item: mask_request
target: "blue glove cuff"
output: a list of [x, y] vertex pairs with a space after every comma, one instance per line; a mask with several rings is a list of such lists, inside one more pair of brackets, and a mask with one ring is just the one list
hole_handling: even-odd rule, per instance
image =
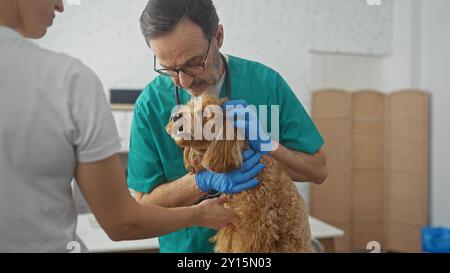
[[202, 192], [207, 193], [211, 191], [207, 186], [202, 183], [202, 178], [200, 177], [204, 171], [197, 173], [194, 176], [195, 181], [197, 186]]

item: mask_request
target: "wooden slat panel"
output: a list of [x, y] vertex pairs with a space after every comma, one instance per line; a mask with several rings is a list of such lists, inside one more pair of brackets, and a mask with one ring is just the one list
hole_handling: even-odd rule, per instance
[[311, 188], [311, 202], [310, 206], [312, 215], [344, 230], [346, 235], [338, 240], [336, 244], [336, 251], [341, 252], [349, 252], [351, 249], [350, 241], [351, 211], [350, 203], [351, 197], [351, 136], [351, 95], [345, 91], [339, 90], [321, 90], [313, 94], [313, 98], [312, 117], [321, 133], [326, 141], [324, 148], [328, 158], [329, 176], [327, 180], [324, 184], [319, 186], [313, 185]]
[[388, 249], [393, 251], [410, 252], [421, 252], [420, 228], [429, 225], [428, 209], [429, 177], [428, 173], [429, 133], [429, 99], [426, 93], [414, 90], [405, 90], [391, 94], [387, 97], [386, 110], [386, 149], [387, 153], [386, 160], [386, 182], [388, 186], [385, 192], [385, 236]]

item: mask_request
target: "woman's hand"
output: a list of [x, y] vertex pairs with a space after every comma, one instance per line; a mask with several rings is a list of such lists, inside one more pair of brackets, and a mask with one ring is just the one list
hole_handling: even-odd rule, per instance
[[199, 226], [208, 227], [217, 230], [227, 225], [231, 224], [235, 226], [239, 225], [239, 221], [237, 217], [232, 211], [222, 206], [229, 201], [227, 196], [223, 196], [215, 199], [210, 199], [206, 200], [195, 206], [198, 208], [198, 216], [200, 220]]

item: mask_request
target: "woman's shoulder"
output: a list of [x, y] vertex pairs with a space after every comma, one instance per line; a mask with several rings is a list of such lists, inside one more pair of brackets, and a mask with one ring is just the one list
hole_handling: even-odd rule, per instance
[[31, 41], [23, 39], [17, 42], [19, 43], [16, 47], [23, 57], [22, 62], [43, 72], [53, 73], [55, 75], [60, 75], [70, 73], [79, 73], [92, 75], [96, 75], [89, 67], [80, 60], [65, 53], [47, 49]]

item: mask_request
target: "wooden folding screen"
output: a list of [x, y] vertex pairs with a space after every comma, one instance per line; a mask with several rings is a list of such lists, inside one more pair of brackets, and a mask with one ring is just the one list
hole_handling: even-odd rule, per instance
[[313, 98], [312, 116], [326, 141], [324, 148], [328, 157], [329, 177], [324, 185], [311, 187], [311, 214], [343, 229], [347, 235], [337, 241], [336, 251], [364, 251], [369, 241], [378, 241], [384, 251], [420, 252], [420, 228], [428, 223], [428, 97], [426, 93], [415, 91], [404, 91], [386, 95], [380, 92], [368, 90], [350, 93], [342, 90], [321, 90], [314, 93]]

